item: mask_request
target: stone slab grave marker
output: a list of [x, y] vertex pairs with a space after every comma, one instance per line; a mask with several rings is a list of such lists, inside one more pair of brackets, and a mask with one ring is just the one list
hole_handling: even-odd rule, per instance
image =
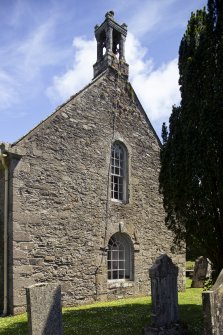
[[204, 335], [222, 335], [223, 333], [223, 270], [222, 270], [217, 279], [214, 285], [210, 291], [206, 291], [202, 292], [203, 313], [204, 327]]
[[171, 259], [166, 255], [162, 255], [158, 257], [154, 265], [150, 268], [149, 273], [151, 280], [152, 304], [152, 322], [151, 326], [145, 327], [144, 330], [144, 335], [186, 335], [187, 333], [186, 329], [182, 325], [179, 321], [178, 300], [177, 282], [178, 270], [177, 266], [173, 264]]
[[60, 285], [56, 284], [41, 283], [41, 284], [32, 285], [26, 289], [27, 302], [27, 306], [28, 322], [29, 335], [63, 335], [62, 315], [61, 296], [61, 289]]
[[195, 262], [194, 270], [192, 278], [192, 282], [191, 287], [194, 288], [203, 288], [204, 283], [205, 279], [209, 279], [211, 278], [212, 268], [210, 260], [207, 257], [201, 256], [197, 258]]

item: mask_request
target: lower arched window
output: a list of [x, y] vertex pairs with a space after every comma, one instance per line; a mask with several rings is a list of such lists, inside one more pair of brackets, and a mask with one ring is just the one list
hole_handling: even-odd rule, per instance
[[122, 279], [133, 280], [133, 250], [132, 243], [128, 235], [123, 233], [115, 233], [110, 239], [108, 245], [107, 259], [108, 269], [108, 280], [113, 280]]

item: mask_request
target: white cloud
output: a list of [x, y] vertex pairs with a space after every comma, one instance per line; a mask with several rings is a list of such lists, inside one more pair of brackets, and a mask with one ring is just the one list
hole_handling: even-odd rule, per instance
[[47, 67], [51, 66], [55, 66], [65, 61], [70, 51], [63, 48], [58, 48], [58, 46], [53, 40], [55, 28], [55, 19], [53, 16], [46, 21], [48, 22], [43, 22], [36, 27], [26, 35], [24, 34], [23, 38], [19, 40], [13, 39], [7, 44], [1, 48], [0, 53], [1, 70], [0, 73], [0, 101], [1, 99], [0, 111], [8, 114], [11, 107], [17, 105], [17, 107], [21, 106], [24, 102], [25, 99], [33, 97], [38, 94], [44, 85], [45, 76]]
[[172, 105], [179, 103], [180, 99], [180, 94], [178, 84], [178, 73], [177, 58], [168, 63], [163, 65], [157, 69], [152, 71], [147, 75], [142, 74], [138, 74], [132, 78], [132, 83], [141, 102], [151, 121], [155, 121], [160, 120], [166, 121], [170, 114], [172, 109]]
[[76, 37], [73, 42], [73, 46], [75, 50], [75, 54], [74, 58], [73, 67], [67, 70], [68, 71], [61, 75], [54, 76], [53, 80], [53, 84], [47, 89], [47, 95], [54, 101], [60, 101], [66, 99], [79, 90], [88, 83], [93, 78], [92, 62], [96, 57], [96, 44], [94, 40], [86, 40], [81, 37]]
[[179, 103], [180, 97], [178, 82], [179, 75], [178, 74], [178, 68], [177, 59], [173, 59], [169, 63], [163, 64], [155, 70], [153, 66], [153, 60], [147, 57], [147, 50], [141, 46], [140, 42], [129, 32], [126, 47], [126, 57], [130, 67], [130, 80], [141, 102], [151, 121], [155, 121], [160, 120], [161, 122], [167, 120], [172, 110], [172, 105]]
[[20, 57], [22, 59], [23, 77], [26, 81], [33, 80], [34, 77], [39, 74], [43, 67], [55, 65], [65, 59], [67, 54], [67, 50], [61, 49], [57, 46], [52, 44], [51, 40], [55, 26], [55, 22], [53, 18], [52, 18], [38, 26], [26, 39], [17, 49], [17, 53]]
[[12, 77], [8, 74], [2, 70], [0, 70], [0, 99], [1, 103], [0, 110], [5, 110], [12, 106], [10, 105], [15, 105], [18, 101], [19, 99], [17, 91], [18, 87], [18, 83], [16, 83], [16, 82], [13, 77]]
[[[178, 72], [177, 59], [172, 60], [156, 69], [154, 69], [152, 59], [147, 57], [147, 50], [141, 46], [140, 42], [129, 32], [126, 47], [126, 59], [130, 67], [130, 80], [141, 102], [151, 121], [166, 121], [170, 114], [173, 105], [179, 102], [180, 96], [178, 86]], [[95, 41], [85, 39], [80, 37], [74, 39], [73, 45], [75, 50], [75, 54], [74, 58], [73, 67], [60, 76], [55, 76], [52, 84], [47, 90], [47, 94], [53, 101], [58, 102], [63, 101], [79, 90], [91, 80], [92, 76], [92, 61], [96, 56], [96, 45]]]
[[126, 42], [126, 60], [129, 65], [130, 69], [130, 79], [131, 81], [137, 76], [140, 74], [148, 75], [152, 70], [152, 68], [153, 64], [152, 59], [148, 58], [146, 60], [146, 57], [147, 49], [142, 47], [138, 39], [135, 38], [134, 35], [129, 32], [128, 35]]

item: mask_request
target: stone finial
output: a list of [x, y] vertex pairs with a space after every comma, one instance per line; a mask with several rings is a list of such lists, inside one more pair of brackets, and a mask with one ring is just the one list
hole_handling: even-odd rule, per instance
[[112, 18], [113, 20], [114, 16], [114, 11], [110, 10], [112, 11], [110, 11], [105, 14], [105, 18]]

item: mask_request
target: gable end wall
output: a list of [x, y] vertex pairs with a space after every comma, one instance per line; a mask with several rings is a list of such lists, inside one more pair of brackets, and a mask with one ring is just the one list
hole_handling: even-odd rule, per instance
[[[64, 305], [73, 305], [98, 300], [104, 300], [129, 296], [146, 295], [150, 290], [148, 270], [160, 254], [167, 253], [180, 268], [180, 288], [184, 287], [184, 249], [176, 254], [170, 253], [173, 242], [173, 235], [164, 225], [164, 214], [162, 200], [158, 192], [159, 156], [160, 145], [152, 129], [150, 129], [146, 120], [126, 81], [108, 72], [62, 107], [55, 115], [44, 122], [15, 146], [25, 153], [13, 170], [13, 200], [11, 217], [13, 230], [13, 286], [14, 296], [12, 306], [14, 312], [22, 311], [25, 304], [25, 287], [36, 282], [61, 282]], [[129, 234], [134, 246], [134, 282], [112, 283], [107, 281], [106, 247], [111, 235], [119, 231]], [[127, 146], [129, 157], [129, 200], [126, 205], [111, 201], [109, 185], [110, 148], [114, 140], [122, 141]]]

